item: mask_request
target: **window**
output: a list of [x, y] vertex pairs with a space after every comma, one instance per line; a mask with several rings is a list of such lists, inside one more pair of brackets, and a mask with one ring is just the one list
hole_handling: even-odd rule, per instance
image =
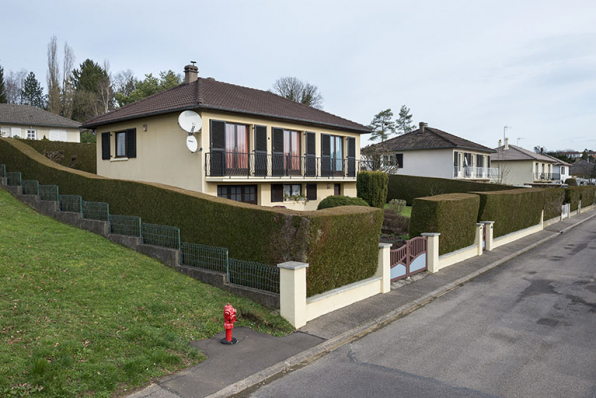
[[115, 134], [115, 150], [116, 158], [136, 158], [136, 129], [128, 129], [128, 130], [117, 132]]
[[29, 139], [33, 140], [37, 139], [37, 133], [35, 129], [28, 129], [27, 132], [27, 139]]
[[226, 165], [228, 169], [244, 170], [248, 169], [249, 140], [248, 136], [249, 130], [247, 126], [238, 124], [226, 123]]
[[302, 193], [302, 188], [301, 184], [284, 184], [283, 187], [284, 194], [284, 198], [290, 197], [293, 196], [300, 196]]
[[298, 131], [281, 129], [282, 128], [273, 128], [272, 167], [274, 176], [291, 175], [299, 175], [301, 171], [301, 136]]
[[396, 154], [396, 163], [398, 168], [403, 168], [404, 166], [404, 155], [402, 154]]
[[271, 202], [283, 202], [287, 198], [293, 196], [302, 196], [302, 184], [271, 184]]
[[483, 168], [484, 166], [484, 156], [479, 154], [478, 153], [476, 163], [478, 168]]
[[232, 200], [246, 203], [257, 204], [257, 185], [218, 185], [217, 192], [218, 197], [220, 197]]
[[321, 160], [322, 176], [341, 175], [343, 171], [343, 137], [321, 134]]
[[5, 127], [1, 127], [0, 130], [0, 137], [9, 137], [10, 135], [10, 128]]
[[114, 136], [116, 136], [116, 140], [115, 144], [116, 150], [116, 157], [126, 157], [126, 132], [119, 132]]
[[565, 167], [561, 166], [560, 171], [561, 169], [561, 174], [565, 174]]

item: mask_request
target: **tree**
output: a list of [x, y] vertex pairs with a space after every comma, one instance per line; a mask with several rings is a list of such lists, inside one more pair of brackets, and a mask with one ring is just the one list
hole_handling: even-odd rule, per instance
[[4, 71], [3, 67], [0, 66], [0, 103], [7, 103], [7, 99], [6, 88], [4, 78]]
[[43, 90], [40, 83], [36, 78], [34, 73], [30, 72], [27, 76], [23, 84], [23, 88], [21, 90], [21, 95], [23, 103], [36, 107], [41, 108], [45, 108], [45, 104], [46, 100]]
[[87, 58], [80, 66], [80, 69], [72, 70], [73, 82], [75, 93], [73, 101], [73, 112], [72, 117], [76, 120], [82, 122], [106, 112], [106, 105], [109, 110], [109, 95], [105, 95], [111, 86], [108, 72], [98, 64]]
[[588, 149], [584, 149], [583, 154], [582, 152], [581, 160], [589, 161]]
[[322, 109], [323, 96], [318, 92], [318, 87], [307, 82], [303, 82], [303, 81], [294, 77], [283, 77], [278, 79], [277, 79], [273, 85], [272, 91], [277, 94], [287, 99], [318, 109]]
[[47, 111], [57, 114], [62, 114], [61, 90], [60, 85], [60, 74], [57, 55], [57, 36], [52, 36], [48, 45], [47, 54], [48, 61], [47, 84], [48, 92]]
[[369, 140], [374, 141], [381, 139], [381, 142], [383, 142], [392, 134], [396, 133], [396, 126], [393, 120], [393, 113], [391, 109], [387, 109], [376, 114], [368, 127], [373, 131]]
[[535, 146], [533, 149], [535, 153], [540, 154], [542, 154], [546, 152], [546, 148], [544, 147], [539, 146]]
[[395, 123], [397, 132], [399, 135], [408, 133], [416, 129], [416, 126], [412, 122], [413, 117], [410, 112], [410, 109], [403, 105], [400, 109], [399, 116]]
[[132, 75], [132, 71], [129, 70], [125, 72], [120, 72], [117, 76], [116, 91], [115, 96], [118, 106], [124, 106], [160, 92], [180, 85], [182, 81], [182, 77], [171, 70], [159, 72], [159, 78], [152, 75], [152, 73], [145, 75], [145, 80], [136, 80]]
[[70, 119], [72, 117], [74, 106], [74, 98], [75, 94], [74, 83], [74, 78], [72, 73], [75, 59], [72, 47], [71, 49], [66, 42], [64, 46], [64, 51], [62, 75], [61, 100], [62, 116]]
[[27, 70], [22, 69], [16, 73], [11, 71], [6, 80], [6, 89], [7, 103], [16, 104], [23, 104], [21, 93], [23, 87], [24, 81], [27, 75]]

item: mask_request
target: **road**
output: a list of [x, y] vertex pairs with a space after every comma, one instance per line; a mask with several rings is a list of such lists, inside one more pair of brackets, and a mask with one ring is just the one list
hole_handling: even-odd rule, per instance
[[357, 341], [342, 347], [313, 363], [262, 387], [249, 396], [257, 398], [268, 397], [404, 397], [596, 397], [596, 217], [557, 238], [511, 261], [436, 300], [428, 305]]

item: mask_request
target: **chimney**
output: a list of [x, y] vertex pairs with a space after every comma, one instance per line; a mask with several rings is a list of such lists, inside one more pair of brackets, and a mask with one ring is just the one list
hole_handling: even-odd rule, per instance
[[502, 145], [502, 141], [500, 138], [498, 142], [498, 147], [501, 147]]
[[191, 65], [186, 65], [184, 69], [184, 83], [186, 84], [191, 83], [197, 81], [198, 77], [198, 67], [193, 64], [197, 63], [195, 61], [191, 61]]
[[509, 148], [508, 142], [508, 138], [507, 136], [504, 140], [504, 150], [508, 150]]
[[420, 129], [419, 133], [423, 134], [425, 132], [425, 128], [429, 125], [427, 123], [423, 122], [419, 122], [419, 131]]

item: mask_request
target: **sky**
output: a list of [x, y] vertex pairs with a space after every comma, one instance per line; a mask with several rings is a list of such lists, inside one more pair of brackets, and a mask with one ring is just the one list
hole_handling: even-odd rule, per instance
[[[147, 0], [92, 1], [82, 0], [2, 0], [2, 34], [0, 38], [0, 64], [5, 71], [32, 70], [45, 87], [47, 71], [47, 46], [52, 36], [57, 35], [60, 60], [65, 41], [74, 50], [77, 66], [88, 58], [101, 64], [108, 60], [112, 75], [130, 68], [138, 78], [170, 69], [180, 74], [189, 61], [197, 61], [200, 76], [267, 91], [279, 77], [294, 76], [317, 86], [323, 97], [324, 111], [367, 125], [378, 112], [391, 107], [396, 117], [402, 104], [409, 107], [416, 125], [420, 122], [492, 148], [496, 147], [505, 130], [510, 143], [530, 149], [539, 146], [552, 150], [596, 148], [596, 0], [499, 0], [325, 1], [248, 0], [170, 2]], [[366, 145], [369, 136], [363, 136], [362, 146]]]

